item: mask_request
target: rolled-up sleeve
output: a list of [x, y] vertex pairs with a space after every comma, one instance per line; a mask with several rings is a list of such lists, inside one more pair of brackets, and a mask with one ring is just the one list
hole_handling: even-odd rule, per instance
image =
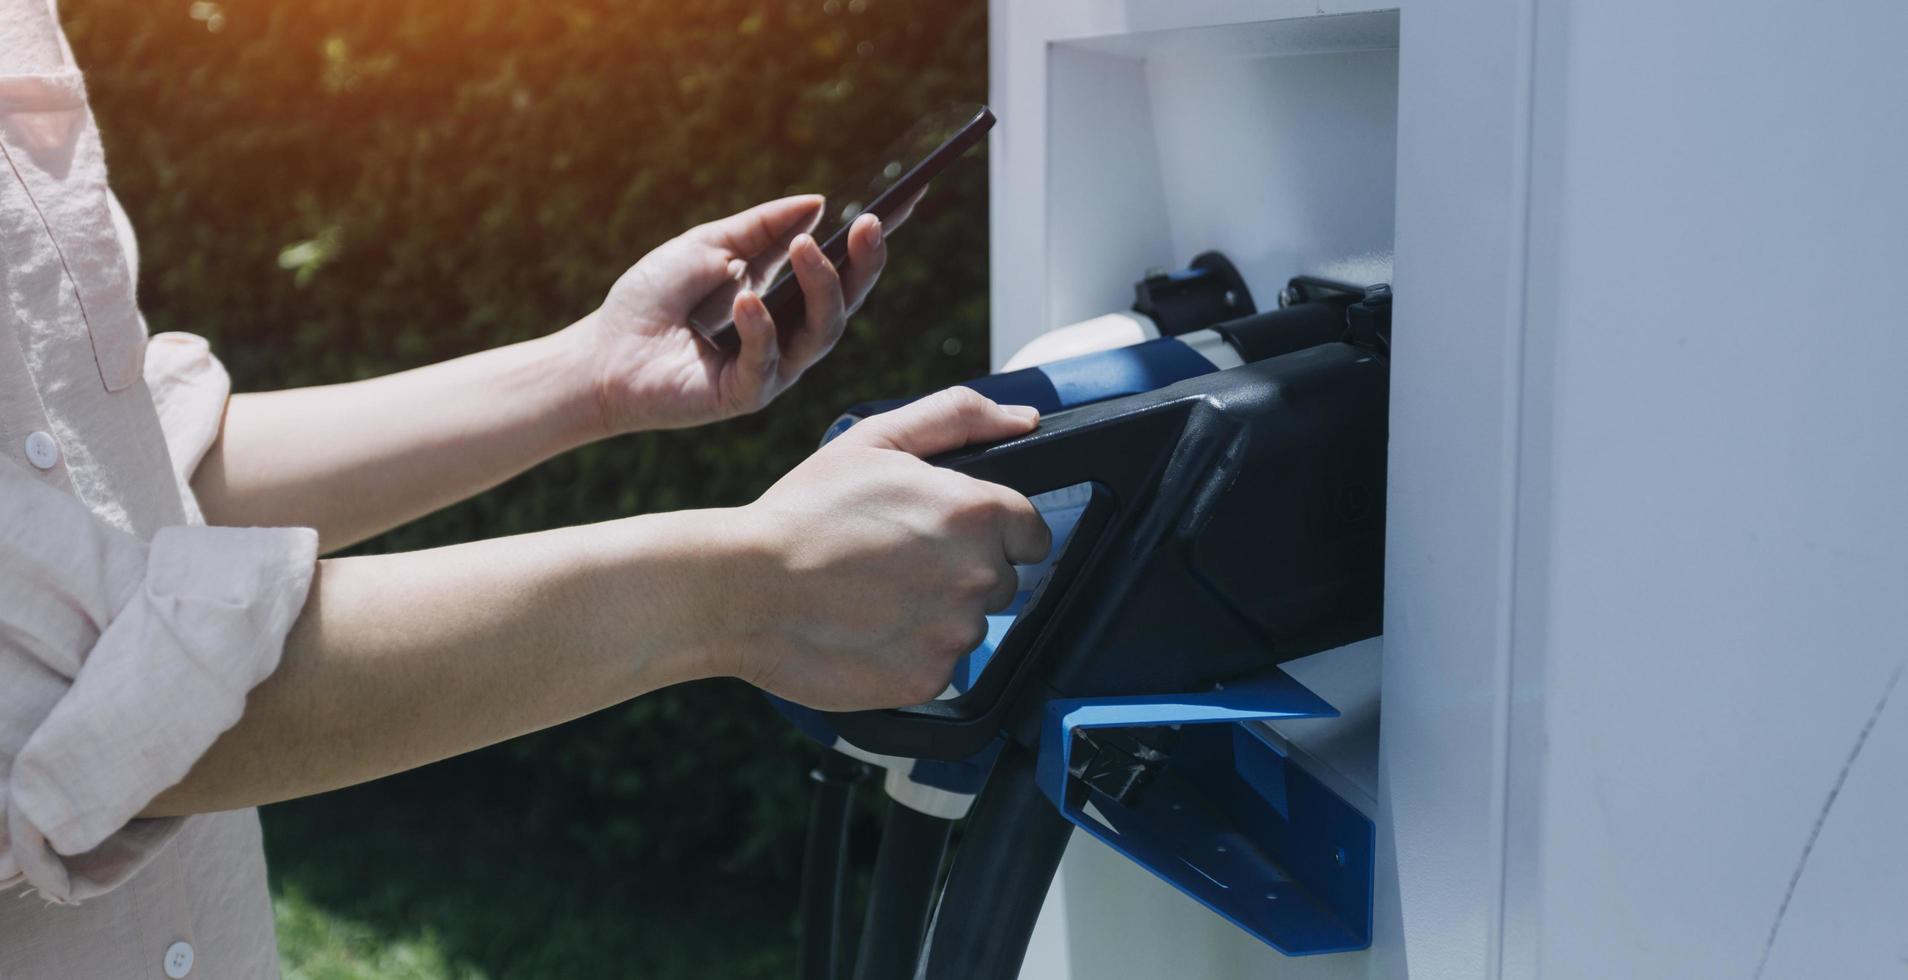
[[175, 527], [160, 530], [149, 543], [101, 523], [76, 499], [42, 483], [15, 462], [0, 461], [0, 669], [0, 891], [25, 882], [54, 902], [77, 902], [110, 889], [133, 873], [176, 831], [180, 821], [133, 819], [160, 792], [179, 781], [219, 734], [238, 721], [248, 691], [276, 668], [286, 634], [302, 608], [315, 566], [317, 537], [311, 529]]
[[143, 373], [151, 393], [177, 479], [189, 499], [189, 481], [220, 433], [231, 388], [229, 375], [203, 338], [188, 333], [166, 332], [152, 336], [147, 345]]

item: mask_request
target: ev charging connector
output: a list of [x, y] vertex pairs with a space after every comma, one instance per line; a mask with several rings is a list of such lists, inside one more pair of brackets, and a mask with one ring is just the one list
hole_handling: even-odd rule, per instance
[[[811, 714], [805, 730], [863, 758], [971, 765], [987, 774], [942, 894], [918, 973], [930, 980], [1006, 980], [1016, 976], [1039, 908], [1072, 828], [1080, 827], [1277, 949], [1297, 955], [1361, 948], [1370, 942], [1372, 822], [1257, 734], [1258, 720], [1333, 715], [1337, 711], [1278, 669], [1278, 664], [1379, 634], [1381, 622], [1390, 292], [1295, 278], [1280, 295], [1284, 308], [1212, 326], [1234, 350], [1247, 347], [1226, 332], [1251, 336], [1260, 360], [1159, 382], [1112, 372], [1111, 399], [1049, 409], [1037, 431], [998, 444], [957, 451], [932, 462], [1035, 497], [1084, 490], [1085, 508], [1017, 614], [954, 696], [898, 710]], [[918, 934], [887, 954], [911, 959]], [[1256, 335], [1238, 324], [1255, 317], [1272, 328]]]

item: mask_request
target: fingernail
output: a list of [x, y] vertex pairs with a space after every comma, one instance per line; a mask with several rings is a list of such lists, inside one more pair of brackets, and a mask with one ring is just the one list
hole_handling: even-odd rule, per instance
[[748, 266], [747, 262], [739, 258], [735, 258], [730, 260], [727, 268], [730, 278], [738, 280], [742, 279], [746, 273]]
[[879, 215], [872, 215], [873, 225], [874, 230], [877, 235], [877, 240], [878, 244], [885, 244], [885, 231]]
[[1040, 413], [1035, 407], [1026, 405], [1003, 405], [1002, 408], [1008, 413], [1018, 418], [1026, 420], [1038, 420]]

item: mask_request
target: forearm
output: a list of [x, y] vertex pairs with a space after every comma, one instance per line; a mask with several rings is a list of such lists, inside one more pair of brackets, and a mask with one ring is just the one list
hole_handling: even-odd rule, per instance
[[577, 717], [668, 684], [725, 672], [744, 617], [728, 605], [754, 576], [751, 547], [730, 512], [703, 511], [652, 516], [411, 553], [325, 560], [275, 673], [251, 692], [243, 718], [211, 747], [182, 782], [156, 798], [145, 817], [216, 811], [292, 798], [377, 778]]
[[319, 530], [322, 551], [332, 551], [481, 492], [549, 457], [601, 435], [600, 414], [577, 379], [587, 373], [566, 334], [554, 335], [384, 377], [345, 384], [234, 396], [230, 401], [220, 437], [194, 475], [192, 486], [209, 522], [222, 525], [309, 526]]

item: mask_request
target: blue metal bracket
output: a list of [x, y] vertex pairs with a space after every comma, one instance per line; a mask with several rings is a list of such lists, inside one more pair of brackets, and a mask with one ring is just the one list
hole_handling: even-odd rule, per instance
[[1259, 939], [1290, 956], [1364, 949], [1370, 945], [1375, 830], [1371, 820], [1275, 749], [1247, 723], [1267, 719], [1337, 716], [1337, 710], [1287, 675], [1277, 669], [1253, 680], [1198, 694], [1055, 700], [1046, 707], [1036, 775], [1041, 789], [1068, 820]]

